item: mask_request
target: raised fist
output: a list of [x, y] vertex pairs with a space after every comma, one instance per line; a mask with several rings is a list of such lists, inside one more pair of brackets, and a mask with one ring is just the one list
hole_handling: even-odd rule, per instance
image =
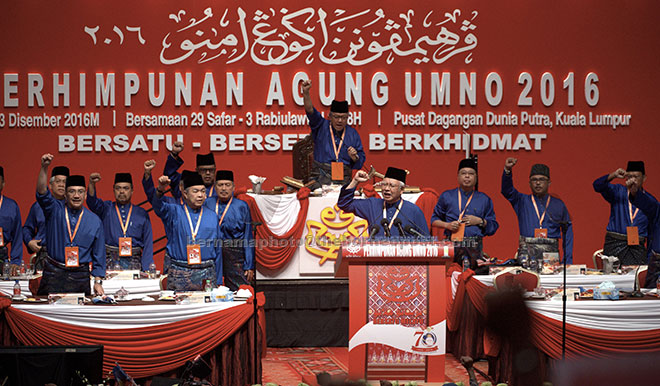
[[303, 93], [308, 93], [311, 88], [312, 83], [311, 80], [303, 80], [302, 83], [302, 89]]
[[176, 157], [182, 151], [183, 151], [184, 146], [183, 142], [179, 141], [175, 141], [172, 146], [172, 154]]
[[159, 190], [163, 191], [167, 189], [167, 188], [170, 184], [170, 179], [168, 176], [162, 175], [164, 176], [159, 177], [158, 181], [159, 185]]
[[150, 174], [153, 169], [154, 169], [156, 165], [156, 161], [152, 159], [144, 162], [144, 172]]
[[354, 180], [360, 183], [368, 181], [369, 178], [368, 173], [362, 170], [359, 170], [356, 174], [354, 178]]
[[510, 157], [505, 160], [505, 166], [504, 166], [506, 170], [511, 171], [513, 167], [517, 163], [517, 159], [512, 157]]
[[98, 183], [101, 179], [101, 175], [99, 173], [95, 172], [96, 173], [91, 173], [89, 178], [89, 182], [93, 184], [94, 184]]
[[52, 154], [48, 153], [45, 154], [41, 156], [41, 165], [44, 166], [49, 166], [51, 163], [54, 157]]

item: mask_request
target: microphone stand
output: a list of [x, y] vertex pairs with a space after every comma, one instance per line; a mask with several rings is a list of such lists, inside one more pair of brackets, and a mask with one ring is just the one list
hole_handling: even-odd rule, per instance
[[562, 248], [564, 256], [563, 257], [563, 287], [564, 287], [562, 299], [563, 306], [562, 317], [562, 360], [565, 361], [566, 347], [566, 324], [567, 290], [567, 263], [565, 247], [565, 239], [567, 231], [567, 222], [560, 222], [560, 226], [562, 231]]
[[382, 226], [386, 237], [389, 238], [391, 237], [390, 229], [389, 228], [389, 224], [388, 224], [386, 219], [382, 219], [381, 222], [381, 224]]
[[[253, 348], [254, 378], [253, 383], [256, 384], [258, 383], [258, 372], [259, 366], [257, 361], [258, 359], [258, 324], [258, 320], [257, 291], [257, 281], [256, 258], [256, 249], [255, 251], [255, 270], [253, 282], [253, 311], [254, 325], [253, 329], [254, 343]], [[258, 226], [262, 225], [261, 222], [252, 222], [253, 241], [254, 239], [256, 242], [256, 238], [257, 230]]]
[[563, 285], [562, 308], [562, 360], [565, 360], [566, 350], [566, 325], [567, 289], [567, 270], [566, 247], [566, 237], [568, 226], [570, 222], [570, 216], [568, 221], [563, 220], [557, 221], [548, 213], [551, 221], [559, 225], [561, 230], [562, 245], [563, 257]]

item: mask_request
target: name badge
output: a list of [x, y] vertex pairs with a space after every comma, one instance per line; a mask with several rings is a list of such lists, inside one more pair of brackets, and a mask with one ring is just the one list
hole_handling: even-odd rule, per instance
[[188, 264], [193, 265], [201, 264], [202, 261], [201, 256], [201, 250], [200, 245], [187, 245], [187, 260]]
[[534, 231], [534, 237], [537, 238], [546, 238], [548, 237], [548, 233], [547, 228], [536, 228]]
[[344, 164], [341, 162], [332, 162], [331, 165], [331, 176], [333, 181], [343, 181], [344, 177]]
[[125, 257], [129, 257], [132, 256], [132, 238], [128, 237], [120, 237], [119, 240], [118, 244], [119, 248], [119, 256]]
[[640, 244], [639, 239], [638, 227], [634, 226], [631, 226], [627, 227], [627, 244], [632, 246], [633, 245], [638, 245]]
[[2, 227], [0, 227], [0, 247], [4, 246], [4, 235]]
[[466, 223], [461, 222], [458, 229], [453, 233], [452, 232], [451, 239], [453, 241], [463, 241], [464, 238], [465, 228]]
[[77, 247], [65, 247], [65, 266], [68, 267], [79, 267], [79, 248]]

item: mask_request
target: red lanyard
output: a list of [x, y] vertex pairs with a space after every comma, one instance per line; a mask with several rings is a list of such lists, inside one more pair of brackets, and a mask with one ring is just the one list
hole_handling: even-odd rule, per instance
[[629, 209], [629, 213], [631, 224], [632, 225], [637, 214], [638, 214], [639, 210], [639, 208], [636, 208], [635, 212], [633, 213], [632, 209], [632, 205], [628, 199]]
[[[402, 207], [403, 201], [403, 199], [400, 199], [400, 202], [393, 217], [392, 218], [389, 224], [388, 229], [391, 229], [394, 221], [398, 215]], [[386, 204], [387, 203], [383, 202], [383, 218], [386, 219], [387, 217], [386, 208]]]
[[329, 128], [332, 140], [333, 147], [337, 163], [339, 160], [339, 153], [343, 143], [346, 130], [346, 129], [343, 130], [341, 140], [338, 146], [335, 143], [335, 139], [332, 127], [331, 128], [329, 124]]
[[201, 208], [199, 216], [197, 222], [196, 226], [193, 228], [192, 221], [188, 210], [188, 206], [184, 204], [184, 209], [187, 216], [187, 220], [188, 220], [191, 231], [192, 238], [193, 242], [195, 241], [201, 222], [201, 220], [203, 212], [203, 207]]
[[[461, 221], [463, 216], [473, 197], [474, 193], [474, 190], [466, 203], [465, 207], [460, 213], [458, 219], [458, 221]], [[461, 195], [460, 188], [457, 190], [458, 196], [458, 207], [459, 211], [462, 205], [462, 199]]]
[[80, 225], [82, 217], [84, 213], [84, 209], [85, 208], [81, 209], [81, 213], [77, 221], [77, 223], [73, 232], [72, 234], [71, 227], [67, 207], [65, 207], [65, 217], [68, 231], [70, 240], [70, 243], [73, 244], [73, 240], [74, 240]]
[[538, 219], [539, 217], [539, 228], [542, 228], [542, 223], [548, 208], [551, 196], [550, 198], [549, 194], [548, 197], [543, 214], [540, 217], [538, 208], [534, 198], [532, 194], [530, 197], [533, 203], [537, 216]]
[[127, 216], [126, 223], [124, 224], [121, 217], [120, 212], [117, 205], [115, 205], [116, 211], [124, 237], [126, 237], [126, 235], [131, 216], [133, 207], [131, 203], [130, 206], [129, 212]]
[[[233, 196], [232, 196], [229, 201], [229, 202], [224, 210], [222, 215], [219, 221], [219, 225], [220, 227], [226, 214], [233, 200]], [[216, 206], [215, 210], [216, 214], [220, 214], [218, 213], [219, 201], [219, 197], [216, 202]]]

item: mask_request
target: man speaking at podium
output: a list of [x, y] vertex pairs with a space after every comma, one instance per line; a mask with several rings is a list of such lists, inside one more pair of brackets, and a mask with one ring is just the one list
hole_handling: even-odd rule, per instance
[[424, 237], [429, 236], [428, 228], [425, 217], [421, 209], [414, 204], [402, 199], [401, 195], [405, 186], [406, 174], [405, 170], [389, 167], [381, 184], [383, 198], [354, 199], [355, 190], [358, 184], [368, 180], [368, 174], [363, 170], [358, 171], [350, 183], [342, 188], [337, 203], [338, 207], [346, 212], [350, 212], [368, 221], [370, 236], [377, 238], [405, 238], [413, 236], [418, 237]]

